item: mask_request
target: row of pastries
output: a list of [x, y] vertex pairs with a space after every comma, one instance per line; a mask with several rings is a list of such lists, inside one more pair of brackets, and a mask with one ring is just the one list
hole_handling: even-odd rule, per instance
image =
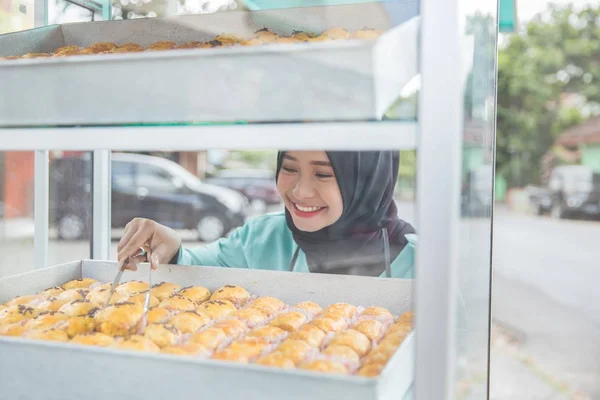
[[252, 38], [243, 38], [229, 34], [221, 34], [209, 41], [193, 41], [182, 43], [166, 40], [156, 42], [147, 47], [131, 42], [119, 44], [110, 42], [98, 42], [86, 47], [74, 45], [64, 46], [56, 49], [50, 53], [42, 53], [38, 52], [4, 57], [0, 59], [6, 60], [72, 56], [117, 53], [128, 53], [150, 51], [159, 51], [181, 49], [195, 49], [238, 46], [254, 46], [272, 44], [310, 42], [320, 42], [334, 40], [346, 40], [353, 39], [364, 40], [375, 39], [384, 31], [373, 29], [364, 29], [353, 32], [337, 27], [326, 30], [320, 34], [312, 34], [304, 32], [295, 32], [290, 36], [281, 36], [265, 28], [256, 32]]
[[[408, 312], [396, 318], [385, 308], [373, 306], [367, 308], [344, 303], [337, 303], [324, 307], [308, 300], [291, 306], [277, 298], [268, 296], [256, 297], [240, 286], [226, 285], [213, 292], [202, 286], [182, 287], [176, 284], [164, 282], [151, 287], [140, 281], [130, 281], [120, 284], [111, 298], [110, 305], [104, 308], [111, 284], [85, 278], [68, 282], [59, 287], [49, 288], [36, 294], [17, 297], [0, 306], [0, 335], [142, 351], [243, 363], [249, 363], [278, 368], [296, 368], [315, 371], [370, 377], [378, 376], [395, 352], [412, 329], [412, 314]], [[150, 290], [150, 307], [146, 326], [141, 324], [145, 294]]]

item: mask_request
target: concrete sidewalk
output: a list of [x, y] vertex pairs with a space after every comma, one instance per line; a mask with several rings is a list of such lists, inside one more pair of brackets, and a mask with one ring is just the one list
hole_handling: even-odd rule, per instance
[[34, 235], [34, 222], [32, 218], [11, 218], [9, 219], [0, 219], [0, 243], [4, 240], [12, 240], [33, 239]]

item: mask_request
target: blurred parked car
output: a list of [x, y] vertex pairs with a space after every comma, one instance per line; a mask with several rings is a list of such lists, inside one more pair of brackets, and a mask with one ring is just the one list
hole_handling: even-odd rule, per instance
[[[205, 183], [176, 163], [162, 158], [137, 154], [115, 153], [112, 157], [111, 226], [115, 228], [122, 228], [135, 217], [148, 218], [175, 229], [191, 229], [197, 232], [198, 239], [204, 242], [211, 242], [227, 234], [230, 230], [243, 224], [249, 210], [249, 204], [246, 198], [233, 190]], [[90, 157], [73, 157], [53, 160], [51, 165], [50, 202], [52, 222], [56, 224], [60, 238], [72, 240], [90, 236], [91, 226], [91, 188], [92, 166]]]
[[236, 190], [246, 196], [255, 210], [262, 212], [270, 205], [280, 204], [281, 200], [276, 187], [274, 172], [269, 170], [221, 170], [212, 177], [206, 180], [206, 182]]
[[551, 214], [553, 218], [564, 218], [581, 217], [593, 219], [600, 218], [600, 174], [595, 173], [590, 167], [580, 165], [559, 166], [552, 171], [548, 187], [552, 201]]

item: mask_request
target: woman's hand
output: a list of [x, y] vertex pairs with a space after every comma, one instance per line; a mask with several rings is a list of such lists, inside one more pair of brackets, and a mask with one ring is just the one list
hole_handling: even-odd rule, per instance
[[[137, 270], [136, 264], [140, 262], [150, 261], [154, 270], [158, 264], [169, 262], [176, 254], [181, 244], [181, 238], [174, 230], [168, 227], [151, 220], [142, 218], [135, 218], [126, 225], [124, 234], [118, 245], [118, 260], [128, 260], [124, 268], [132, 270]], [[139, 254], [141, 248], [150, 253], [153, 259], [148, 261], [146, 255]]]

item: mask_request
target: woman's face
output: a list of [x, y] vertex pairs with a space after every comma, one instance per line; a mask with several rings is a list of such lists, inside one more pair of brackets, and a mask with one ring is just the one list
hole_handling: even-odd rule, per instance
[[333, 224], [339, 219], [343, 211], [343, 202], [333, 169], [325, 151], [290, 151], [285, 153], [278, 179], [277, 187], [286, 207], [291, 215], [295, 226], [299, 229], [306, 232], [314, 232]]

